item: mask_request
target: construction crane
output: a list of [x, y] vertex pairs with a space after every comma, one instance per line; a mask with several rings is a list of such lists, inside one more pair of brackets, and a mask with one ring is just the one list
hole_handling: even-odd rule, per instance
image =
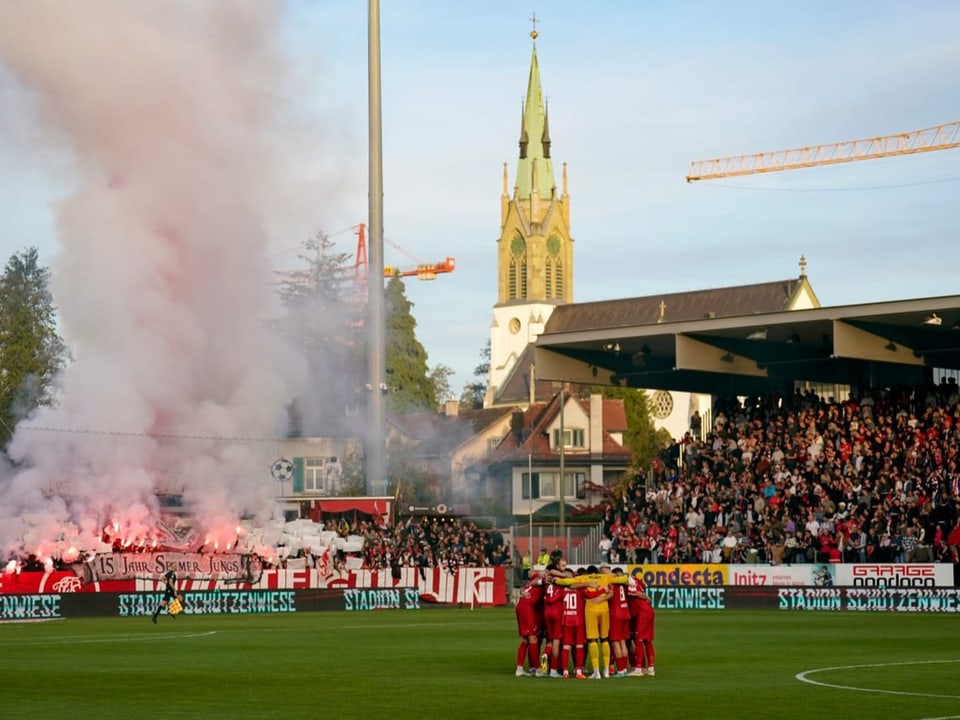
[[[421, 280], [433, 280], [440, 274], [454, 272], [456, 265], [455, 259], [449, 256], [440, 262], [427, 264], [423, 263], [410, 266], [384, 266], [384, 278], [401, 277], [415, 277]], [[365, 302], [368, 267], [366, 236], [366, 227], [363, 222], [349, 228], [355, 230], [358, 238], [353, 267], [353, 281], [358, 299]], [[294, 271], [273, 271], [280, 279], [270, 284], [281, 285], [311, 285], [316, 281], [309, 270], [296, 270]], [[349, 273], [348, 269], [344, 267], [344, 273]]]
[[[430, 264], [419, 264], [407, 267], [393, 266], [384, 266], [384, 278], [399, 277], [415, 277], [421, 280], [435, 280], [438, 274], [449, 273], [455, 270], [456, 262], [454, 258], [448, 256], [442, 261]], [[358, 241], [355, 259], [355, 274], [359, 281], [366, 277], [367, 269], [367, 257], [365, 223], [358, 224]]]
[[692, 162], [689, 174], [685, 177], [688, 182], [773, 172], [935, 151], [960, 147], [960, 121], [915, 131], [872, 138], [792, 149]]

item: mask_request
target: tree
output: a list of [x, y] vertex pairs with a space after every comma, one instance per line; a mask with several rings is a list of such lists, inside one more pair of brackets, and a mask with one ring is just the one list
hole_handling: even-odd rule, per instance
[[446, 401], [453, 397], [453, 392], [450, 383], [450, 379], [454, 371], [450, 367], [443, 364], [439, 364], [430, 370], [429, 377], [434, 386], [435, 392], [435, 405], [438, 410], [442, 410]]
[[661, 438], [651, 419], [646, 395], [644, 391], [631, 388], [604, 386], [599, 388], [594, 388], [593, 392], [599, 392], [608, 398], [617, 398], [623, 400], [628, 429], [624, 436], [624, 446], [632, 452], [631, 466], [634, 473], [642, 473], [649, 469], [661, 446]]
[[278, 323], [279, 330], [307, 361], [309, 392], [297, 399], [290, 411], [292, 435], [324, 435], [332, 426], [341, 429], [349, 407], [356, 406], [364, 383], [366, 363], [366, 346], [362, 336], [362, 305], [350, 266], [350, 254], [337, 252], [331, 238], [319, 232], [315, 237], [304, 243], [304, 252], [299, 256], [306, 264], [306, 269], [289, 274], [278, 294], [287, 313]]
[[393, 276], [388, 282], [385, 293], [385, 325], [386, 335], [385, 370], [389, 407], [396, 412], [412, 412], [436, 409], [436, 385], [428, 374], [427, 354], [415, 334], [416, 321], [411, 312], [413, 305], [406, 297], [404, 284], [399, 276]]
[[54, 380], [65, 366], [68, 358], [67, 348], [56, 329], [56, 308], [49, 286], [49, 270], [39, 264], [37, 248], [30, 248], [10, 258], [0, 279], [0, 422], [0, 437], [4, 446], [9, 441], [14, 425], [37, 407], [54, 404]]
[[475, 368], [473, 373], [477, 380], [464, 386], [461, 393], [460, 400], [461, 406], [468, 409], [482, 409], [488, 384], [491, 353], [490, 339], [480, 353], [480, 362]]

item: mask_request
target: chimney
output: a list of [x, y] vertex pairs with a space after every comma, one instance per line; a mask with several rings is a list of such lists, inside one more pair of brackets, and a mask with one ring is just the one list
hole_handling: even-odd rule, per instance
[[445, 416], [450, 417], [457, 417], [459, 414], [459, 400], [453, 399], [446, 401], [444, 405], [444, 412]]
[[516, 437], [518, 442], [521, 441], [524, 424], [524, 411], [514, 411], [511, 415], [511, 421], [510, 425], [511, 431]]
[[601, 454], [603, 450], [603, 396], [595, 393], [590, 395], [589, 441], [589, 447], [591, 454]]

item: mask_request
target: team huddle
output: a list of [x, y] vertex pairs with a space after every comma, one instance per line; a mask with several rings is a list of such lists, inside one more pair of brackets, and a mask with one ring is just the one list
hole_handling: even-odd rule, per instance
[[521, 590], [515, 610], [521, 641], [517, 651], [516, 676], [568, 678], [572, 675], [578, 679], [586, 679], [585, 667], [588, 653], [592, 672], [590, 679], [617, 677], [654, 675], [654, 612], [641, 577], [626, 576], [620, 568], [590, 566], [574, 573], [561, 558], [543, 570], [534, 572]]

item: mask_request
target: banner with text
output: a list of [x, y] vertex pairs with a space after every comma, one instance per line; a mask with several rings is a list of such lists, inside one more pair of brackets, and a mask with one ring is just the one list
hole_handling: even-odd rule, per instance
[[835, 584], [839, 586], [872, 588], [889, 587], [953, 587], [954, 575], [953, 565], [946, 564], [906, 563], [904, 564], [839, 564], [834, 566], [835, 576]]
[[[506, 569], [502, 567], [471, 568], [465, 567], [452, 572], [439, 568], [402, 568], [397, 578], [390, 570], [353, 570], [324, 574], [316, 569], [282, 570], [264, 570], [256, 576], [255, 582], [237, 581], [229, 573], [218, 578], [189, 577], [178, 579], [178, 586], [181, 591], [245, 590], [408, 589], [417, 591], [417, 599], [427, 603], [456, 604], [478, 606], [507, 605], [508, 599]], [[133, 593], [138, 592], [153, 593], [162, 591], [163, 582], [152, 577], [139, 577], [121, 580], [97, 580], [85, 583], [73, 572], [50, 572], [0, 573], [0, 594], [43, 594], [101, 592]]]
[[720, 564], [679, 564], [675, 565], [660, 564], [656, 565], [634, 565], [629, 567], [628, 573], [632, 576], [641, 576], [648, 588], [655, 587], [716, 587], [728, 584], [728, 566]]

